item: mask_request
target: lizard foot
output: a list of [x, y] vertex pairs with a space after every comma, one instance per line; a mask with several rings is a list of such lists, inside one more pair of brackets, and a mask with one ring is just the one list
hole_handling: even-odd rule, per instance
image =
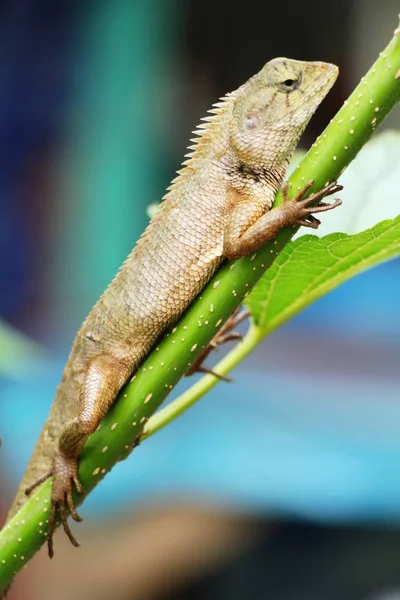
[[78, 477], [77, 468], [77, 458], [68, 458], [60, 453], [56, 453], [53, 460], [53, 466], [52, 470], [53, 478], [53, 482], [51, 500], [51, 509], [48, 527], [48, 553], [50, 558], [54, 556], [53, 543], [53, 538], [57, 522], [56, 518], [58, 509], [63, 529], [70, 541], [75, 547], [80, 546], [71, 531], [67, 521], [67, 509], [75, 521], [79, 522], [83, 520], [78, 514], [76, 510], [72, 495], [73, 485], [79, 493], [83, 493], [83, 489]]
[[311, 194], [305, 198], [305, 195], [313, 185], [314, 181], [310, 180], [293, 199], [288, 198], [288, 191], [290, 186], [287, 182], [282, 188], [284, 200], [283, 208], [290, 213], [289, 219], [293, 227], [299, 225], [317, 229], [321, 222], [311, 213], [325, 212], [333, 209], [342, 204], [342, 200], [336, 199], [331, 203], [318, 202], [323, 198], [333, 194], [343, 189], [343, 187], [335, 182], [329, 183], [317, 192]]
[[58, 507], [61, 520], [64, 530], [70, 541], [76, 547], [80, 546], [70, 530], [67, 520], [67, 516], [65, 502], [72, 517], [75, 521], [79, 522], [83, 520], [76, 511], [72, 496], [72, 489], [74, 484], [79, 493], [83, 493], [83, 489], [80, 483], [77, 472], [77, 462], [75, 458], [67, 458], [58, 453], [54, 456], [52, 468], [25, 489], [25, 494], [30, 495], [32, 491], [50, 477], [53, 476], [53, 480], [51, 500], [51, 509], [48, 527], [48, 553], [50, 558], [54, 557], [53, 538], [56, 527], [56, 513]]
[[203, 364], [205, 360], [211, 351], [218, 349], [219, 346], [229, 341], [236, 340], [242, 340], [242, 335], [233, 329], [249, 315], [248, 311], [239, 312], [240, 306], [229, 318], [207, 346], [206, 346], [187, 372], [186, 377], [199, 372], [213, 375], [219, 379], [225, 381], [230, 382], [233, 380], [226, 376], [217, 373]]

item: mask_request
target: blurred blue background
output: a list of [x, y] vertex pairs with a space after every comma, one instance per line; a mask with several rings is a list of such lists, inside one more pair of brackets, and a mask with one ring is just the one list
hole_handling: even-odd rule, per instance
[[[239, 86], [273, 56], [332, 61], [340, 66], [341, 78], [309, 126], [302, 143], [306, 148], [328, 121], [389, 38], [397, 22], [398, 2], [383, 0], [377, 8], [373, 1], [288, 2], [288, 9], [260, 2], [185, 2], [177, 0], [119, 0], [82, 3], [77, 0], [15, 0], [0, 4], [0, 318], [41, 344], [0, 382], [0, 486], [3, 511], [10, 501], [47, 414], [73, 338], [78, 327], [148, 222], [146, 206], [160, 200], [181, 161], [192, 130], [216, 98]], [[400, 262], [395, 260], [368, 272], [333, 292], [272, 335], [234, 375], [235, 384], [222, 384], [184, 416], [141, 446], [129, 460], [117, 466], [80, 510], [87, 521], [121, 515], [128, 519], [133, 508], [171, 504], [201, 506], [251, 519], [297, 519], [330, 524], [398, 524], [400, 517], [400, 436], [399, 326]], [[388, 119], [387, 127], [399, 128], [399, 110]], [[0, 354], [7, 355], [4, 338], [0, 336]]]

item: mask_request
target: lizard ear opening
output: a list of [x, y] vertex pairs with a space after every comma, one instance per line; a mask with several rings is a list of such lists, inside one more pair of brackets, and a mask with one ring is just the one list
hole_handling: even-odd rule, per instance
[[260, 129], [262, 124], [262, 122], [259, 116], [255, 113], [248, 113], [244, 118], [243, 122], [243, 126], [245, 130], [250, 131], [256, 131]]

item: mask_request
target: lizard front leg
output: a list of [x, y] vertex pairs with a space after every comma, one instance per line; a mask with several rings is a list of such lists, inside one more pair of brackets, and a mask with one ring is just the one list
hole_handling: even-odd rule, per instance
[[79, 545], [72, 534], [67, 521], [67, 507], [74, 521], [81, 521], [75, 507], [72, 495], [74, 485], [78, 492], [83, 493], [83, 489], [78, 478], [77, 463], [78, 458], [87, 439], [96, 429], [100, 421], [105, 415], [130, 375], [130, 365], [105, 354], [97, 356], [91, 360], [87, 368], [79, 393], [79, 401], [78, 414], [64, 429], [60, 437], [58, 447], [54, 455], [51, 470], [28, 488], [27, 493], [52, 474], [53, 478], [51, 500], [51, 509], [48, 528], [48, 552], [50, 557], [54, 555], [53, 546], [53, 537], [56, 526], [56, 515], [58, 509], [64, 530], [73, 546]]
[[[341, 204], [341, 200], [336, 200], [331, 204], [321, 203], [315, 207], [315, 203], [319, 201], [324, 197], [340, 191], [343, 187], [335, 183], [329, 184], [319, 191], [305, 198], [306, 194], [313, 184], [312, 180], [292, 199], [288, 199], [288, 184], [284, 185], [282, 189], [284, 198], [282, 205], [265, 213], [259, 202], [254, 202], [251, 197], [245, 194], [233, 211], [224, 235], [224, 256], [229, 259], [239, 258], [252, 252], [271, 239], [284, 227], [300, 225], [317, 228], [321, 222], [312, 215], [313, 212], [322, 212], [333, 209]], [[239, 315], [236, 311], [228, 320], [205, 348], [187, 372], [187, 377], [197, 372], [212, 374], [222, 380], [231, 381], [230, 378], [220, 375], [203, 364], [205, 360], [211, 351], [227, 341], [241, 339], [241, 335], [233, 330], [235, 326], [249, 315], [246, 311]]]
[[320, 223], [311, 213], [324, 212], [341, 205], [341, 201], [336, 199], [331, 204], [325, 203], [315, 204], [326, 196], [333, 194], [343, 188], [335, 182], [327, 185], [319, 191], [308, 196], [304, 197], [314, 182], [310, 181], [292, 200], [288, 198], [288, 183], [282, 187], [284, 200], [281, 205], [259, 215], [260, 208], [258, 203], [253, 205], [250, 197], [246, 196], [244, 202], [239, 202], [233, 211], [225, 232], [223, 254], [227, 259], [238, 259], [256, 250], [265, 243], [274, 238], [281, 229], [292, 226], [304, 226], [316, 229]]

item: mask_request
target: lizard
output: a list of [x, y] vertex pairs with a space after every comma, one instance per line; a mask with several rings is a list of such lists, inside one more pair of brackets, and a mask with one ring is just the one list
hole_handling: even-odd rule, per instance
[[288, 187], [284, 186], [284, 203], [272, 209], [275, 196], [281, 187], [290, 158], [307, 123], [337, 78], [338, 68], [330, 63], [300, 61], [284, 58], [270, 60], [254, 77], [215, 103], [195, 133], [186, 159], [168, 189], [160, 208], [109, 286], [92, 309], [76, 336], [47, 421], [39, 438], [7, 519], [16, 513], [34, 487], [52, 475], [51, 509], [47, 534], [49, 557], [53, 556], [53, 538], [58, 513], [69, 540], [75, 546], [79, 545], [71, 531], [67, 519], [69, 513], [75, 521], [81, 521], [73, 501], [72, 490], [85, 493], [78, 476], [78, 460], [86, 439], [94, 432], [121, 389], [133, 375], [162, 334], [175, 323], [201, 291], [224, 260], [237, 259], [255, 251], [285, 227], [309, 226], [316, 229], [320, 222], [311, 214], [330, 210], [341, 204], [339, 199], [328, 204], [318, 201], [342, 188], [333, 182], [306, 198], [311, 182], [292, 199], [288, 198]]

